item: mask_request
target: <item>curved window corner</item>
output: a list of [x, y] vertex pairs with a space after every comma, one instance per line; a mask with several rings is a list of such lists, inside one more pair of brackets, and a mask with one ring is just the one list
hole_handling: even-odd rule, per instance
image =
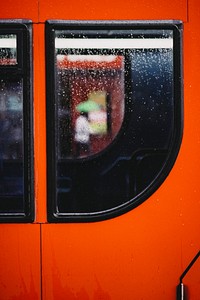
[[7, 20], [1, 20], [0, 23], [0, 222], [32, 222], [34, 214], [33, 197], [33, 159], [32, 122], [32, 99], [31, 68], [32, 44], [31, 21]]
[[182, 108], [182, 51], [181, 47], [182, 37], [182, 23], [178, 21], [152, 21], [144, 22], [114, 21], [69, 22], [68, 21], [46, 21], [46, 48], [47, 84], [47, 123], [48, 221], [53, 222], [81, 222], [96, 221], [111, 218], [121, 214], [135, 207], [144, 201], [161, 185], [173, 166], [181, 144], [183, 123]]

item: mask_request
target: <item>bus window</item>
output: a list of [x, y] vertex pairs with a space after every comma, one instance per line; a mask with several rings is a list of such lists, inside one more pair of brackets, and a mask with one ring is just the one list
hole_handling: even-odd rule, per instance
[[17, 63], [17, 38], [16, 34], [9, 34], [5, 35], [0, 35], [0, 64], [3, 65], [16, 65]]
[[181, 22], [81, 22], [81, 26], [75, 22], [48, 21], [46, 25], [47, 59], [47, 132], [48, 162], [48, 215], [49, 221], [91, 221], [104, 219], [118, 215], [136, 206], [149, 197], [165, 179], [173, 165], [179, 149], [182, 133], [181, 46]]
[[31, 108], [30, 71], [30, 56], [31, 50], [30, 46], [31, 40], [31, 28], [29, 22], [25, 23], [11, 22], [7, 23], [2, 20], [0, 23], [0, 111], [0, 222], [29, 222], [33, 220], [33, 207], [32, 166], [32, 156], [31, 125]]

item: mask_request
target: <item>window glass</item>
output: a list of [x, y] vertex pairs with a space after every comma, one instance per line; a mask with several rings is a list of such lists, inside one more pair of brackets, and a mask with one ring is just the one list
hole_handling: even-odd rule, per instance
[[[152, 81], [152, 75], [149, 70], [149, 62], [154, 69], [154, 65], [161, 63], [160, 72], [162, 72], [163, 58], [165, 52], [173, 54], [172, 50], [173, 44], [173, 35], [172, 31], [166, 30], [161, 37], [150, 38], [146, 39], [142, 38], [110, 39], [77, 38], [70, 39], [61, 31], [57, 31], [55, 39], [56, 63], [57, 100], [58, 106], [57, 110], [58, 128], [58, 156], [65, 158], [79, 158], [86, 157], [99, 152], [108, 146], [115, 138], [121, 127], [124, 118], [125, 100], [124, 81], [125, 83], [125, 57], [130, 56], [132, 63], [132, 68], [141, 72], [141, 76], [146, 76], [146, 80]], [[147, 67], [146, 71], [149, 72], [150, 79], [145, 74], [145, 59]], [[169, 72], [172, 77], [172, 68], [169, 68]], [[160, 59], [158, 59], [156, 53], [160, 53]], [[132, 93], [137, 93], [135, 88]], [[170, 63], [166, 67], [172, 67]], [[143, 69], [139, 70], [142, 64]], [[156, 76], [161, 75], [157, 73]]]
[[108, 146], [119, 132], [123, 120], [124, 112], [124, 84], [124, 57], [119, 55], [83, 55], [57, 55], [57, 68], [58, 112], [58, 154], [60, 158], [79, 158], [86, 157], [99, 152]]
[[18, 23], [13, 20], [8, 22], [1, 20], [0, 23], [0, 222], [32, 222], [34, 210], [33, 207], [33, 181], [32, 124], [31, 91], [31, 82], [30, 77], [31, 63], [30, 59], [31, 51], [31, 24], [27, 21]]
[[17, 36], [14, 34], [10, 34], [4, 35], [0, 34], [0, 65], [16, 65], [17, 63]]
[[173, 78], [174, 74], [173, 69], [173, 48], [140, 49], [136, 49], [132, 51], [130, 56], [131, 62], [131, 89], [133, 94], [132, 97], [135, 103], [135, 110], [137, 111], [137, 115], [134, 121], [134, 128], [137, 128], [137, 134], [141, 144], [137, 146], [156, 148], [161, 147], [165, 148], [169, 147], [170, 141], [172, 135], [174, 123], [174, 105], [173, 82]]
[[[8, 206], [4, 197], [15, 195], [15, 197], [23, 195], [23, 150], [23, 122], [22, 124], [23, 115], [22, 106], [23, 108], [22, 93], [22, 86], [21, 81], [15, 81], [1, 80], [0, 83], [0, 174], [1, 172], [0, 181], [0, 196], [1, 202], [0, 207], [2, 208]], [[23, 209], [22, 202], [17, 210]], [[15, 206], [17, 209], [17, 200]]]
[[47, 123], [48, 163], [48, 215], [50, 221], [77, 220], [96, 220], [119, 214], [136, 206], [147, 198], [163, 181], [172, 167], [179, 149], [182, 131], [181, 64], [180, 42], [181, 38], [181, 23], [176, 26], [172, 23], [161, 26], [157, 24], [123, 24], [119, 25], [107, 24], [107, 29], [94, 24], [90, 25], [83, 22], [81, 30], [73, 24], [68, 26], [54, 23], [47, 24], [47, 37], [54, 47], [47, 58], [47, 76], [51, 74], [50, 80], [47, 84]]

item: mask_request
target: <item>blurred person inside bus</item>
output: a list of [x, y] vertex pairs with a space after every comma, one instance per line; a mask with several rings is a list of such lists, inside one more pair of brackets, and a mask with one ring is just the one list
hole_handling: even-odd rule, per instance
[[80, 114], [76, 120], [75, 125], [75, 136], [74, 138], [76, 146], [76, 154], [75, 152], [76, 157], [81, 156], [86, 156], [90, 154], [90, 134], [92, 133], [89, 120], [88, 117], [88, 113], [86, 112], [81, 111]]

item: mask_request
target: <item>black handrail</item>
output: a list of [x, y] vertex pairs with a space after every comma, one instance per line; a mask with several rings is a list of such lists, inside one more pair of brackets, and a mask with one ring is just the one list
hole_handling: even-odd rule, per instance
[[182, 282], [183, 279], [188, 272], [196, 261], [200, 255], [200, 251], [199, 251], [192, 260], [184, 271], [180, 277], [180, 282], [178, 286], [177, 287], [177, 300], [186, 300], [185, 295], [185, 291], [184, 284]]

